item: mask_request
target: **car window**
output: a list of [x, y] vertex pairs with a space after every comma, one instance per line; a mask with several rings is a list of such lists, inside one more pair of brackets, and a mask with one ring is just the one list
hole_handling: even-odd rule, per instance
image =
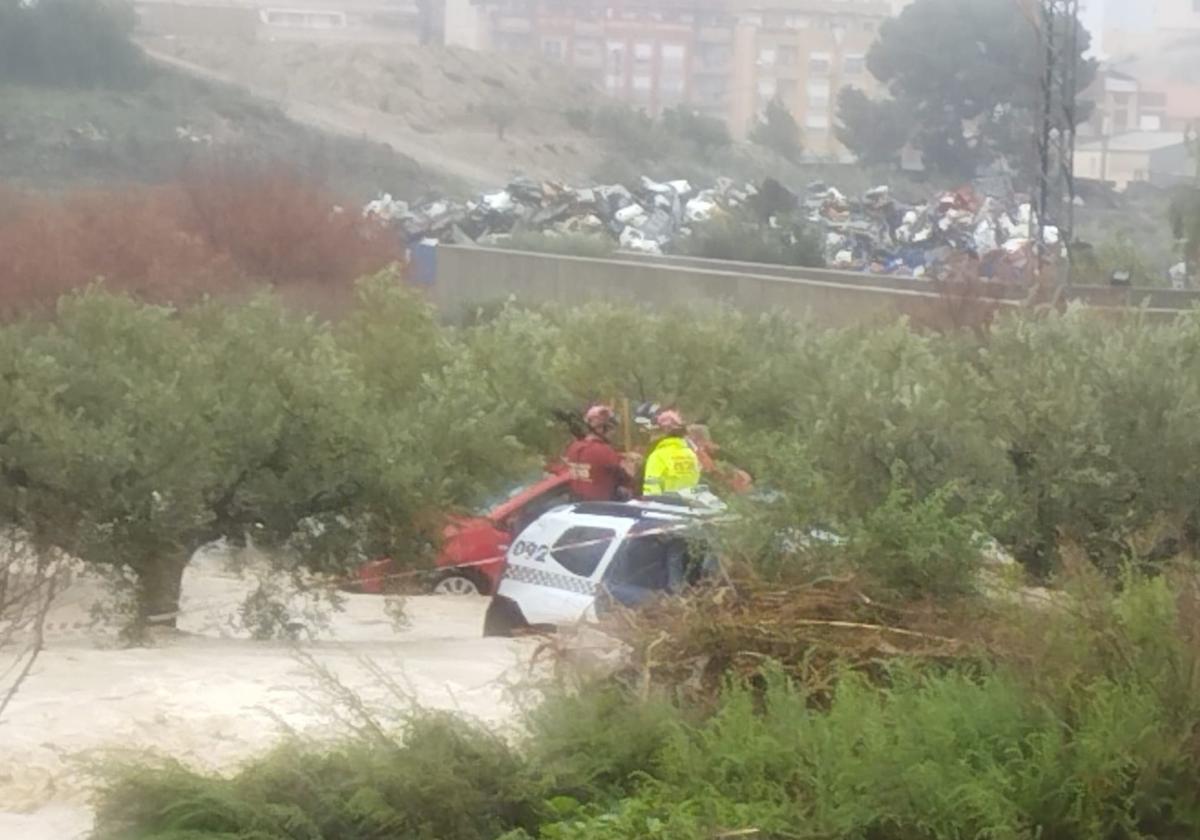
[[520, 481], [507, 488], [502, 492], [490, 497], [475, 508], [474, 513], [480, 516], [486, 516], [499, 506], [511, 500], [534, 484], [542, 480], [546, 477], [544, 473], [539, 473], [530, 474]]
[[591, 527], [573, 527], [565, 531], [557, 540], [549, 553], [559, 565], [577, 575], [588, 578], [593, 574], [610, 545], [616, 531], [610, 529]]
[[669, 550], [683, 551], [684, 541], [677, 537], [668, 537], [664, 535], [631, 535], [622, 544], [613, 562], [605, 576], [605, 583], [612, 587], [634, 587], [661, 592], [667, 589], [669, 580], [668, 564]]

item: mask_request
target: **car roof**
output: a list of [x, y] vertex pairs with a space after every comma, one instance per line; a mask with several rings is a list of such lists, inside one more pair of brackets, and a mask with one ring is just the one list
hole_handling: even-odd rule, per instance
[[554, 472], [543, 476], [540, 480], [521, 490], [492, 509], [485, 517], [495, 522], [500, 521], [521, 508], [536, 498], [550, 491], [569, 483], [569, 474], [561, 472]]
[[681, 499], [677, 501], [663, 497], [652, 501], [644, 500], [625, 502], [582, 502], [564, 506], [558, 510], [582, 515], [636, 520], [649, 519], [686, 521], [710, 517], [718, 513], [710, 509], [689, 505]]

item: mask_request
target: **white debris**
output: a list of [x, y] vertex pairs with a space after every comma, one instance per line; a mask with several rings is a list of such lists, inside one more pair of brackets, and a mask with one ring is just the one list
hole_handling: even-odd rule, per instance
[[491, 210], [499, 212], [507, 212], [513, 209], [514, 205], [514, 201], [510, 193], [505, 190], [495, 192], [486, 194], [482, 196], [483, 203]]
[[621, 233], [619, 240], [621, 247], [627, 250], [650, 254], [661, 254], [661, 248], [657, 242], [648, 238], [638, 229], [631, 227], [626, 227]]
[[631, 204], [618, 210], [614, 214], [614, 218], [619, 222], [625, 225], [638, 224], [645, 221], [648, 215], [642, 207], [636, 204]]
[[388, 193], [384, 193], [364, 207], [363, 214], [365, 218], [376, 218], [386, 222], [400, 221], [409, 215], [409, 207], [406, 202], [395, 199]]
[[718, 210], [718, 206], [714, 200], [700, 196], [688, 200], [686, 207], [686, 217], [688, 221], [695, 222], [701, 222], [706, 221], [711, 218]]

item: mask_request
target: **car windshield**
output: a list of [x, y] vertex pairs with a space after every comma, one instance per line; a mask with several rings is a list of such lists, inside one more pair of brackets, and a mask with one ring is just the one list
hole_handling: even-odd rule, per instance
[[485, 516], [489, 514], [499, 506], [512, 499], [533, 485], [546, 478], [547, 472], [537, 472], [529, 474], [519, 481], [507, 486], [504, 490], [490, 495], [480, 504], [475, 507], [473, 513], [478, 516]]

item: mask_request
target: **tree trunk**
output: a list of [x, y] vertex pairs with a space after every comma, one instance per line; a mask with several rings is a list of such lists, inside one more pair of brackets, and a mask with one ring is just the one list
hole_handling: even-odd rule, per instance
[[138, 601], [138, 623], [141, 628], [154, 627], [175, 628], [177, 624], [183, 573], [190, 557], [184, 555], [162, 557], [145, 565], [139, 576]]

